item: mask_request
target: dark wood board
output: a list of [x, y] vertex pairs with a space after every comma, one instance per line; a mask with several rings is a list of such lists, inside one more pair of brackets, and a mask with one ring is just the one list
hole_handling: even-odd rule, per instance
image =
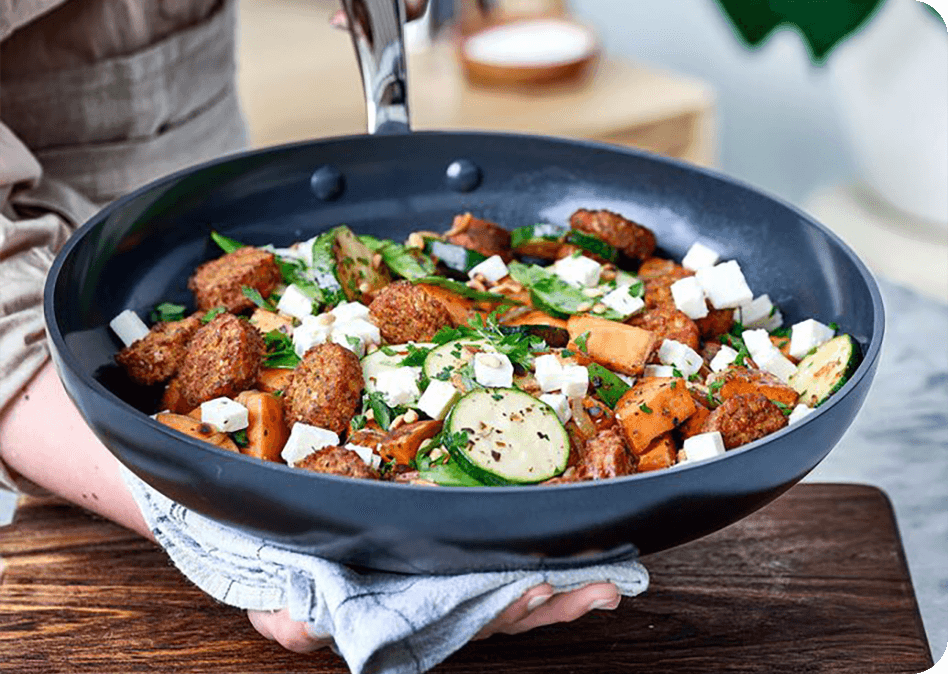
[[[883, 492], [867, 486], [807, 484], [796, 487], [769, 506], [729, 528], [690, 544], [645, 558], [652, 582], [646, 595], [624, 601], [617, 611], [598, 611], [571, 624], [548, 627], [515, 637], [498, 636], [466, 646], [433, 671], [445, 673], [517, 672], [595, 674], [610, 672], [763, 672], [885, 674], [922, 672], [933, 665], [891, 508]], [[7, 568], [0, 585], [0, 672], [53, 674], [59, 672], [347, 672], [344, 662], [328, 650], [305, 656], [289, 653], [258, 636], [240, 611], [215, 603], [181, 578], [162, 551], [131, 533], [60, 502], [31, 500], [21, 508], [13, 525], [0, 530], [0, 554]]]

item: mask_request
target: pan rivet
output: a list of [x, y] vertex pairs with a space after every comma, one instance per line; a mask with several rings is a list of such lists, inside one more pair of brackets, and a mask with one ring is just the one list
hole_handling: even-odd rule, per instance
[[464, 159], [458, 159], [451, 163], [446, 170], [446, 181], [449, 187], [459, 192], [468, 192], [473, 190], [480, 184], [482, 176], [480, 168], [470, 160]]
[[344, 188], [345, 181], [339, 170], [332, 166], [328, 165], [324, 165], [316, 170], [311, 177], [310, 183], [311, 189], [317, 198], [326, 201], [334, 200], [340, 196]]

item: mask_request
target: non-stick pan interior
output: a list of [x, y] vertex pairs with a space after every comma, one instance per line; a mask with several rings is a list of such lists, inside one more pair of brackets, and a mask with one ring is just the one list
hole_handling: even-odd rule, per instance
[[[646, 550], [666, 547], [712, 531], [763, 505], [811, 469], [835, 444], [864, 398], [882, 337], [882, 306], [875, 284], [861, 263], [837, 238], [798, 211], [733, 181], [669, 160], [595, 144], [512, 135], [423, 133], [402, 136], [345, 138], [260, 151], [208, 164], [163, 180], [109, 207], [80, 230], [57, 260], [47, 290], [47, 314], [57, 365], [81, 411], [117, 456], [149, 481], [190, 506], [251, 531], [262, 531], [309, 548], [341, 550], [334, 558], [397, 570], [458, 570], [498, 565], [479, 562], [489, 550], [522, 559], [639, 546]], [[510, 228], [541, 222], [565, 222], [576, 208], [610, 209], [655, 230], [662, 252], [679, 259], [693, 242], [701, 241], [740, 263], [754, 294], [768, 293], [790, 323], [809, 317], [838, 324], [858, 341], [866, 355], [865, 364], [845, 390], [802, 426], [702, 465], [576, 487], [485, 490], [427, 489], [443, 495], [442, 514], [412, 510], [433, 507], [425, 489], [305, 474], [218, 451], [164, 430], [128, 405], [153, 413], [158, 393], [131, 388], [112, 360], [119, 345], [106, 326], [111, 318], [129, 307], [144, 317], [162, 300], [193, 304], [186, 280], [197, 264], [221, 253], [207, 236], [212, 229], [248, 243], [283, 246], [344, 222], [356, 231], [399, 239], [417, 229], [445, 230], [455, 214], [467, 211]], [[384, 560], [358, 541], [387, 546], [409, 534], [432, 544], [433, 553], [400, 552], [396, 562]], [[322, 498], [346, 498], [380, 512], [332, 514], [297, 491], [321, 490]], [[339, 176], [335, 198], [321, 199], [311, 185], [315, 170], [330, 166]], [[515, 524], [503, 521], [504, 504], [539, 522]], [[602, 510], [601, 515], [553, 514], [564, 507]], [[653, 518], [674, 514], [676, 526], [659, 528]], [[450, 166], [460, 159], [468, 163], [461, 180]], [[246, 506], [235, 510], [234, 493], [243, 490]], [[458, 553], [446, 556], [442, 543]]]

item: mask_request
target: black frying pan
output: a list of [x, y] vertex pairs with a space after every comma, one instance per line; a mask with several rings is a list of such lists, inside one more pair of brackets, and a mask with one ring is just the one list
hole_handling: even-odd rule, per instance
[[[840, 439], [863, 402], [875, 371], [883, 333], [883, 308], [878, 288], [866, 268], [835, 235], [796, 209], [727, 178], [675, 161], [602, 144], [509, 134], [409, 133], [396, 0], [346, 0], [369, 100], [369, 121], [375, 135], [330, 139], [251, 152], [208, 163], [164, 178], [109, 206], [79, 230], [56, 259], [45, 289], [45, 311], [54, 361], [67, 390], [92, 428], [119, 460], [160, 491], [198, 512], [243, 529], [339, 562], [401, 572], [458, 572], [477, 569], [579, 565], [659, 550], [700, 537], [740, 519], [774, 499], [813, 469]], [[727, 259], [738, 259], [755, 293], [767, 292], [791, 323], [811, 316], [825, 323], [835, 321], [861, 345], [865, 357], [854, 376], [832, 399], [801, 423], [706, 462], [609, 480], [551, 487], [441, 488], [357, 480], [297, 470], [222, 451], [151, 421], [159, 392], [132, 387], [112, 359], [120, 346], [107, 327], [110, 319], [128, 307], [143, 315], [162, 300], [193, 304], [185, 282], [198, 263], [220, 254], [207, 235], [212, 228], [247, 243], [285, 245], [344, 222], [356, 231], [399, 239], [416, 229], [446, 229], [454, 214], [466, 211], [511, 227], [543, 221], [562, 222], [579, 207], [608, 208], [654, 229], [664, 253], [679, 258], [696, 239], [712, 244]]]

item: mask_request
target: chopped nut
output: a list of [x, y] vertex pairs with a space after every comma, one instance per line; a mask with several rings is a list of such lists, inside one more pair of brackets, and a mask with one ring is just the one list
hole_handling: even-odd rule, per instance
[[395, 430], [401, 426], [405, 424], [405, 415], [399, 415], [393, 419], [390, 425], [389, 430]]
[[335, 322], [336, 318], [335, 314], [327, 313], [323, 313], [316, 318], [316, 322], [320, 325], [326, 326], [330, 325]]
[[372, 285], [370, 283], [366, 282], [362, 282], [358, 287], [360, 293], [367, 293], [372, 289]]
[[600, 275], [602, 280], [607, 281], [611, 281], [616, 279], [617, 275], [616, 271], [612, 270], [603, 270]]
[[593, 304], [590, 302], [584, 302], [580, 304], [576, 307], [578, 312], [587, 312], [592, 308]]
[[375, 253], [373, 256], [371, 264], [372, 264], [372, 268], [376, 270], [380, 268], [383, 260], [381, 253]]
[[429, 455], [429, 458], [433, 461], [437, 460], [445, 456], [447, 453], [443, 448], [439, 447], [433, 449]]
[[604, 290], [601, 288], [584, 288], [582, 292], [585, 296], [592, 298], [600, 297], [604, 294]]
[[365, 415], [366, 420], [370, 421], [374, 420], [374, 411], [371, 407], [365, 411], [364, 417]]
[[497, 356], [490, 354], [485, 354], [478, 360], [482, 365], [489, 368], [497, 368], [501, 366], [501, 362]]
[[418, 414], [414, 409], [410, 409], [403, 415], [405, 423], [415, 423], [418, 419]]
[[476, 279], [471, 279], [473, 280], [468, 281], [466, 285], [471, 288], [478, 291], [482, 292], [486, 291], [485, 285]]
[[420, 233], [414, 232], [408, 236], [407, 243], [407, 248], [424, 249], [425, 244], [424, 237]]
[[602, 314], [606, 312], [608, 308], [607, 306], [601, 303], [596, 303], [592, 308], [592, 312], [598, 314]]

